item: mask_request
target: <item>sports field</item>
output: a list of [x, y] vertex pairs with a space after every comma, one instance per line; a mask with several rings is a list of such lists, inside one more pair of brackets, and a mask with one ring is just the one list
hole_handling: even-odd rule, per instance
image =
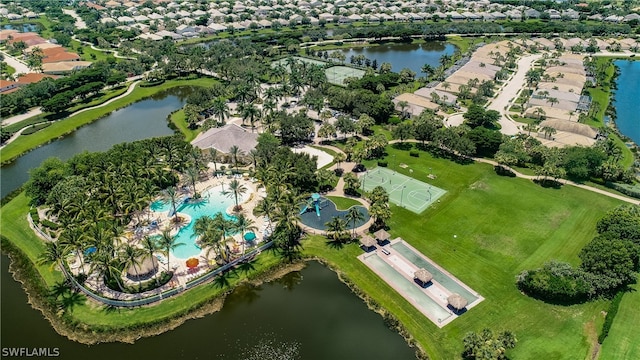
[[360, 177], [362, 189], [369, 192], [374, 188], [380, 186], [384, 188], [389, 195], [390, 201], [415, 213], [419, 214], [446, 193], [447, 191], [383, 167], [378, 167], [364, 173]]
[[325, 70], [328, 82], [337, 85], [344, 86], [344, 80], [350, 77], [361, 78], [365, 75], [365, 71], [345, 66], [334, 66]]
[[[319, 60], [310, 59], [301, 57], [293, 57], [293, 59], [297, 62], [302, 63], [302, 62], [314, 65], [324, 66], [328, 64], [328, 62], [324, 62]], [[282, 58], [282, 59], [275, 61], [271, 63], [271, 67], [275, 67], [280, 64], [285, 66], [285, 67], [289, 72], [288, 62], [288, 58]]]

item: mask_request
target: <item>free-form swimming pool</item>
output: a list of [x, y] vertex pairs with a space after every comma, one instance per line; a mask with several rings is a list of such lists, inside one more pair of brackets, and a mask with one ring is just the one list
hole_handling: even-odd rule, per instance
[[[222, 194], [222, 186], [217, 186], [209, 189], [204, 192], [201, 199], [189, 201], [178, 206], [177, 212], [189, 215], [191, 219], [189, 224], [181, 228], [176, 235], [176, 243], [184, 243], [184, 245], [176, 247], [172, 252], [173, 256], [178, 258], [185, 259], [199, 255], [202, 249], [195, 243], [196, 237], [193, 233], [193, 228], [195, 221], [201, 217], [206, 216], [212, 217], [221, 212], [227, 219], [235, 219], [234, 217], [227, 214], [226, 209], [235, 204], [233, 197], [228, 197]], [[150, 207], [153, 212], [166, 212], [170, 211], [171, 205], [167, 202], [159, 200], [152, 203]], [[239, 204], [246, 199], [248, 193], [238, 197]]]

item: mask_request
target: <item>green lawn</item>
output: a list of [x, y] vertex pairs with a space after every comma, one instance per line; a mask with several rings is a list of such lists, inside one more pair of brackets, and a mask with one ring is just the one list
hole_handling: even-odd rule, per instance
[[59, 137], [72, 132], [81, 126], [94, 121], [103, 116], [113, 111], [136, 102], [160, 92], [174, 87], [183, 86], [209, 86], [218, 80], [210, 78], [196, 78], [198, 79], [180, 80], [169, 80], [158, 86], [142, 88], [138, 86], [132, 93], [125, 97], [117, 100], [104, 107], [93, 109], [57, 122], [46, 128], [28, 137], [22, 137], [8, 145], [0, 151], [0, 158], [3, 163], [8, 161], [20, 155], [25, 152]]
[[631, 292], [625, 294], [621, 302], [620, 307], [608, 336], [602, 346], [599, 360], [640, 359], [640, 337], [638, 331], [638, 324], [640, 324], [640, 299], [639, 286], [636, 284]]
[[[307, 253], [327, 259], [376, 301], [399, 318], [433, 359], [457, 359], [462, 349], [461, 339], [467, 331], [489, 327], [495, 330], [509, 329], [516, 333], [519, 342], [511, 357], [517, 359], [569, 359], [586, 358], [603, 320], [600, 311], [607, 309], [608, 301], [595, 301], [575, 306], [553, 306], [522, 295], [515, 286], [515, 277], [521, 270], [538, 267], [548, 260], [557, 259], [577, 264], [579, 251], [595, 234], [595, 223], [607, 211], [621, 203], [615, 200], [576, 188], [547, 189], [526, 180], [497, 176], [490, 164], [458, 164], [421, 152], [419, 158], [410, 157], [407, 152], [388, 147], [389, 156], [396, 154], [396, 163], [407, 163], [408, 169], [396, 168], [407, 176], [409, 168], [413, 170], [412, 176], [448, 191], [441, 201], [420, 215], [392, 205], [393, 217], [389, 223], [392, 237], [400, 236], [481, 294], [486, 300], [463, 316], [440, 330], [424, 317], [355, 258], [362, 251], [354, 244], [338, 249], [327, 246], [324, 239], [314, 238], [304, 245]], [[427, 178], [430, 169], [438, 177], [433, 180]]]
[[327, 196], [327, 198], [333, 202], [336, 206], [338, 210], [346, 210], [353, 206], [358, 205], [362, 205], [359, 201], [349, 198], [342, 197], [336, 196]]
[[78, 53], [83, 61], [90, 61], [94, 62], [96, 61], [105, 60], [105, 61], [109, 58], [116, 59], [114, 60], [118, 61], [118, 59], [114, 57], [112, 53], [108, 53], [93, 49], [89, 46], [81, 43], [75, 40], [71, 40], [71, 42], [69, 46], [70, 50]]
[[170, 119], [172, 123], [176, 126], [183, 135], [185, 139], [185, 141], [190, 142], [201, 132], [201, 129], [199, 128], [195, 130], [190, 129], [187, 124], [185, 118], [184, 111], [181, 109], [171, 115]]

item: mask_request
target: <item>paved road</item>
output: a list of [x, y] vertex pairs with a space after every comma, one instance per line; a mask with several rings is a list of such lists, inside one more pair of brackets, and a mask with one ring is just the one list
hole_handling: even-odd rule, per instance
[[528, 70], [530, 69], [533, 62], [542, 57], [541, 53], [525, 56], [518, 60], [518, 70], [508, 81], [506, 85], [499, 89], [499, 95], [492, 101], [487, 109], [499, 111], [501, 115], [500, 123], [502, 133], [508, 135], [514, 135], [519, 132], [518, 125], [507, 116], [508, 110], [505, 109], [509, 104], [511, 100], [516, 98], [525, 84], [526, 80], [525, 76]]
[[27, 65], [23, 62], [3, 51], [0, 51], [0, 52], [4, 57], [4, 62], [5, 62], [10, 66], [16, 70], [16, 74], [20, 73], [25, 74], [31, 72]]
[[80, 18], [74, 10], [68, 9], [63, 9], [62, 11], [66, 14], [71, 16], [76, 20], [74, 26], [79, 29], [86, 29], [87, 27], [86, 23]]

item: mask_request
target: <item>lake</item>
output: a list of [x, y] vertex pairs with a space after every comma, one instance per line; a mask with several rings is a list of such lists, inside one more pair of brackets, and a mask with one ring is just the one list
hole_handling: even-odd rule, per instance
[[617, 89], [613, 98], [613, 104], [615, 107], [617, 117], [615, 121], [616, 126], [621, 133], [633, 140], [636, 144], [640, 145], [640, 117], [637, 116], [640, 111], [640, 104], [637, 102], [640, 97], [640, 61], [620, 60], [616, 60], [614, 63], [620, 71], [620, 75], [616, 78]]
[[341, 50], [346, 56], [347, 65], [351, 56], [363, 55], [371, 60], [377, 59], [378, 66], [384, 62], [389, 62], [392, 66], [392, 71], [399, 72], [404, 68], [408, 68], [415, 72], [417, 77], [422, 76], [421, 69], [423, 65], [428, 64], [434, 67], [438, 67], [441, 56], [446, 54], [451, 56], [457, 48], [453, 45], [440, 41], [430, 41], [420, 44], [383, 44], [383, 45], [358, 48], [345, 49]]
[[276, 281], [256, 287], [242, 286], [229, 295], [221, 311], [198, 319], [190, 320], [173, 330], [157, 336], [139, 340], [134, 344], [108, 343], [89, 346], [71, 341], [56, 333], [46, 319], [29, 305], [24, 291], [8, 272], [8, 258], [2, 255], [2, 304], [1, 315], [2, 347], [58, 347], [62, 359], [78, 359], [83, 358], [111, 360], [116, 357], [147, 359], [270, 359], [385, 359], [404, 360], [415, 359], [414, 350], [408, 346], [402, 337], [385, 326], [382, 317], [372, 311], [341, 282], [333, 272], [316, 262], [309, 263], [303, 271], [291, 273]]
[[80, 128], [62, 139], [54, 141], [25, 154], [9, 164], [1, 166], [2, 177], [0, 195], [5, 196], [25, 183], [28, 179], [28, 173], [30, 169], [37, 167], [46, 159], [53, 156], [65, 160], [70, 158], [74, 155], [86, 151], [104, 151], [119, 143], [128, 142], [154, 137], [170, 135], [174, 133], [168, 126], [167, 117], [171, 112], [181, 108], [186, 102], [186, 98], [191, 91], [189, 87], [171, 89], [113, 112], [107, 116]]

